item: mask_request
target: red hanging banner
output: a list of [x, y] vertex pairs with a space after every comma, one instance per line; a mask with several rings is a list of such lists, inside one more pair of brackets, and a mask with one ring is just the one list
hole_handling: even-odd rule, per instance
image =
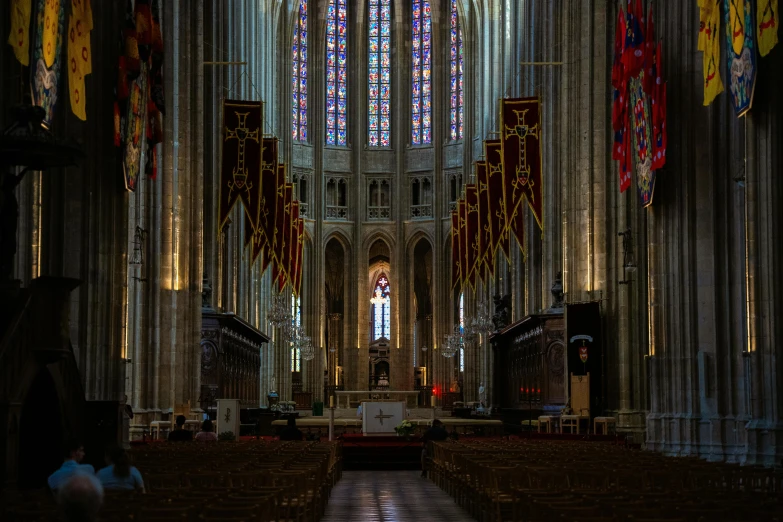
[[459, 216], [457, 210], [451, 210], [451, 252], [452, 256], [451, 261], [451, 288], [452, 290], [458, 286], [461, 282], [461, 272], [460, 237]]
[[258, 229], [258, 222], [260, 206], [262, 146], [263, 102], [223, 100], [223, 114], [224, 124], [218, 211], [218, 231], [222, 230], [230, 213], [237, 201], [242, 201], [254, 229]]
[[520, 205], [522, 197], [526, 198], [539, 227], [543, 228], [543, 192], [541, 166], [541, 141], [540, 100], [534, 97], [529, 98], [505, 99], [501, 100], [501, 142], [503, 158], [503, 171], [506, 178], [510, 177], [512, 181], [512, 194], [509, 200], [509, 193], [505, 193], [506, 215], [510, 217], [515, 209], [508, 205]]
[[492, 245], [492, 263], [494, 267], [494, 257], [499, 247], [508, 260], [510, 255], [508, 237], [508, 219], [505, 198], [506, 187], [510, 195], [513, 188], [511, 176], [506, 177], [503, 167], [501, 141], [498, 139], [485, 141], [484, 145], [487, 168], [487, 193], [490, 230]]

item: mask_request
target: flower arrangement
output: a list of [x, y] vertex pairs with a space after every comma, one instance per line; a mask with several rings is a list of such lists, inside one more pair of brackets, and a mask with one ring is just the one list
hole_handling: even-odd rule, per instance
[[412, 434], [414, 429], [412, 423], [408, 420], [403, 420], [399, 425], [395, 427], [395, 431], [398, 436], [407, 437]]

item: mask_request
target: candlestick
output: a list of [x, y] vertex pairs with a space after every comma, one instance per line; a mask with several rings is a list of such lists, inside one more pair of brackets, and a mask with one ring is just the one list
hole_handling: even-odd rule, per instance
[[436, 407], [436, 399], [435, 395], [432, 395], [431, 398], [431, 407], [434, 408]]
[[329, 406], [330, 408], [334, 408], [334, 396], [330, 396], [329, 401]]

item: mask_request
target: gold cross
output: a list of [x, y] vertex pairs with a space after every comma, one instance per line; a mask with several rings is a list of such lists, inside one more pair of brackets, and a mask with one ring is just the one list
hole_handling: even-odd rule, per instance
[[[530, 169], [526, 159], [526, 137], [531, 136], [537, 138], [539, 137], [538, 132], [539, 130], [538, 123], [532, 126], [524, 124], [524, 119], [526, 114], [530, 109], [519, 110], [513, 110], [517, 118], [517, 123], [513, 127], [509, 126], [505, 126], [505, 138], [507, 139], [512, 136], [516, 136], [519, 141], [519, 162], [516, 168], [515, 178], [512, 184], [515, 190], [521, 186], [528, 185], [532, 188], [533, 183], [529, 179]], [[528, 196], [534, 198], [533, 191], [531, 190]]]
[[380, 425], [383, 425], [383, 419], [389, 418], [393, 418], [395, 416], [391, 415], [384, 415], [382, 410], [379, 410], [379, 415], [375, 416], [376, 419], [379, 419], [380, 423]]
[[[226, 136], [224, 142], [232, 138], [238, 140], [238, 151], [237, 164], [234, 168], [232, 173], [234, 182], [228, 185], [231, 192], [235, 187], [241, 190], [246, 186], [247, 180], [247, 170], [245, 167], [245, 144], [246, 140], [252, 140], [259, 144], [259, 128], [252, 131], [246, 127], [246, 122], [249, 112], [242, 113], [235, 111], [238, 121], [237, 127], [232, 130], [225, 128]], [[248, 191], [252, 188], [252, 183], [246, 187]], [[262, 146], [261, 157], [263, 157], [264, 150]]]

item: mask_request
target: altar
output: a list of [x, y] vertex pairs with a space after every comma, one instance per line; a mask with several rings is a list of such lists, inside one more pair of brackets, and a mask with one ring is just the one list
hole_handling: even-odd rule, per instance
[[336, 403], [336, 408], [349, 408], [351, 400], [381, 402], [385, 400], [394, 401], [404, 401], [411, 408], [417, 407], [417, 402], [420, 391], [392, 391], [388, 390], [360, 391], [345, 391], [339, 390], [334, 392], [337, 396]]
[[395, 428], [405, 419], [406, 405], [404, 402], [362, 402], [362, 410], [363, 418], [362, 422], [363, 432], [364, 436], [383, 435], [388, 435], [396, 433]]

